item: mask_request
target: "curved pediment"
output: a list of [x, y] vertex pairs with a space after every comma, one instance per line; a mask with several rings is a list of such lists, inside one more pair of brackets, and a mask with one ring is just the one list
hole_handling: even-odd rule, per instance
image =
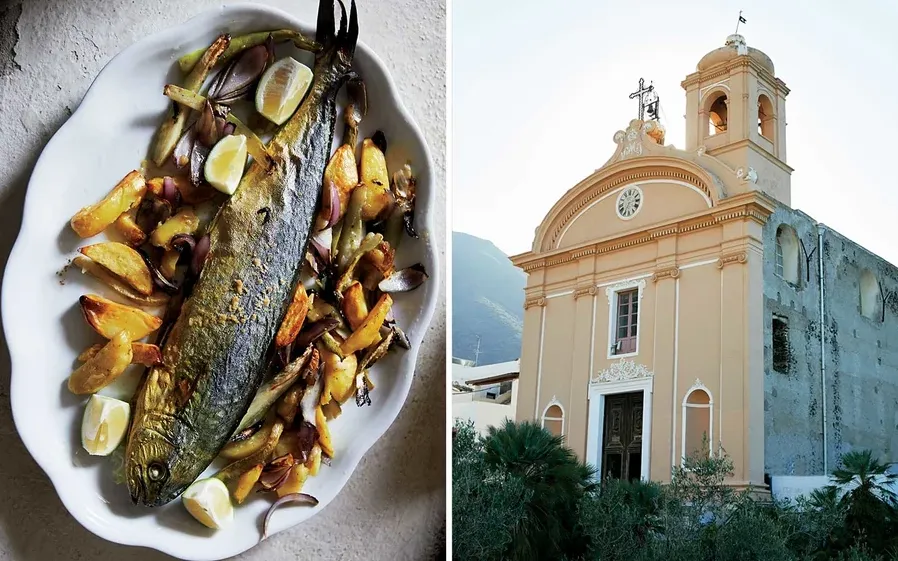
[[[692, 153], [659, 144], [664, 132], [659, 135], [655, 123], [633, 120], [626, 131], [618, 131], [613, 138], [618, 145], [614, 154], [604, 166], [568, 191], [551, 210], [537, 230], [533, 246], [533, 252], [550, 251], [625, 232], [663, 222], [713, 207], [728, 195], [720, 176], [732, 176], [735, 172], [715, 157], [705, 154], [703, 150]], [[641, 194], [641, 208], [631, 216], [622, 216], [618, 207], [630, 205]], [[626, 190], [625, 201], [618, 200]]]

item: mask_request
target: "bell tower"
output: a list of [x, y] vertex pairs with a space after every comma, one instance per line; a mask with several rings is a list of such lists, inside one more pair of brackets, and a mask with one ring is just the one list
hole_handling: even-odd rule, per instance
[[789, 92], [784, 82], [776, 77], [772, 60], [761, 51], [747, 46], [743, 36], [736, 34], [728, 37], [724, 46], [709, 52], [699, 62], [695, 72], [687, 76], [681, 85], [686, 92], [686, 150], [693, 151], [702, 148], [734, 168], [740, 181], [736, 192], [761, 191], [785, 204], [790, 206], [791, 190], [790, 180], [792, 169], [786, 163], [786, 134], [785, 99]]

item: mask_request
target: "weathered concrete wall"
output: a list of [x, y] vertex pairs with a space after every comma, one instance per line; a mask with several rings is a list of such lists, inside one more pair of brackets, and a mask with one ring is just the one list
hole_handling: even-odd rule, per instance
[[[817, 240], [816, 223], [805, 214], [780, 205], [769, 219], [764, 229], [764, 303], [765, 425], [765, 473], [777, 475], [815, 475], [823, 472], [822, 409], [820, 367], [818, 263], [816, 254]], [[774, 273], [776, 231], [782, 223], [792, 227], [799, 240], [799, 283], [789, 283]], [[784, 373], [773, 369], [772, 322], [774, 315], [785, 318], [788, 325], [788, 367]], [[806, 254], [813, 254], [809, 266]]]
[[[886, 461], [898, 461], [898, 268], [800, 212], [780, 206], [765, 226], [764, 306], [765, 316], [765, 472], [774, 475], [817, 475], [823, 473], [823, 404], [821, 383], [818, 252], [818, 228], [823, 230], [825, 320], [827, 469], [831, 471], [838, 465], [839, 457], [850, 450], [867, 448]], [[791, 226], [800, 240], [798, 284], [789, 283], [775, 274], [775, 238], [778, 227], [783, 224]], [[773, 316], [784, 317], [788, 324], [788, 365], [782, 373], [773, 367]], [[872, 319], [860, 314], [860, 278], [866, 268], [876, 276], [881, 292], [876, 298], [877, 311]], [[885, 295], [885, 313], [881, 311]]]

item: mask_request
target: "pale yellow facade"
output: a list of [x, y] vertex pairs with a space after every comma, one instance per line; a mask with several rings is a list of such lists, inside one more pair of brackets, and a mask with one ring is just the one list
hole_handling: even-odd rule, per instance
[[[658, 481], [670, 480], [671, 468], [707, 434], [714, 448], [721, 444], [735, 464], [732, 484], [763, 486], [764, 466], [763, 261], [762, 227], [778, 200], [788, 205], [791, 169], [785, 162], [785, 84], [775, 76], [772, 61], [760, 51], [746, 47], [741, 36], [730, 36], [726, 46], [707, 54], [683, 83], [687, 99], [687, 136], [683, 150], [664, 144], [664, 131], [656, 121], [635, 120], [614, 135], [617, 151], [601, 168], [568, 191], [554, 206], [537, 229], [532, 251], [511, 258], [528, 274], [519, 389], [516, 418], [541, 421], [548, 411], [563, 411], [563, 434], [569, 447], [604, 473], [603, 454], [615, 437], [607, 431], [627, 422], [605, 407], [615, 395], [634, 394], [636, 401], [623, 411], [641, 419], [641, 438], [632, 439], [630, 473]], [[635, 321], [635, 334], [621, 344], [619, 334]], [[632, 294], [639, 311], [620, 305]], [[628, 320], [620, 319], [621, 309], [630, 309]]]

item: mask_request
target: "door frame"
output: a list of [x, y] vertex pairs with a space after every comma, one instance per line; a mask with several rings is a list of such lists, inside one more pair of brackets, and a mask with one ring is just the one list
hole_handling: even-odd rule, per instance
[[600, 478], [602, 471], [602, 443], [604, 436], [604, 424], [605, 398], [609, 395], [643, 391], [643, 423], [642, 427], [641, 480], [648, 481], [650, 474], [650, 453], [653, 385], [653, 375], [643, 377], [616, 381], [603, 382], [595, 380], [590, 382], [588, 393], [589, 404], [588, 416], [587, 451], [586, 456], [587, 462], [594, 466]]

